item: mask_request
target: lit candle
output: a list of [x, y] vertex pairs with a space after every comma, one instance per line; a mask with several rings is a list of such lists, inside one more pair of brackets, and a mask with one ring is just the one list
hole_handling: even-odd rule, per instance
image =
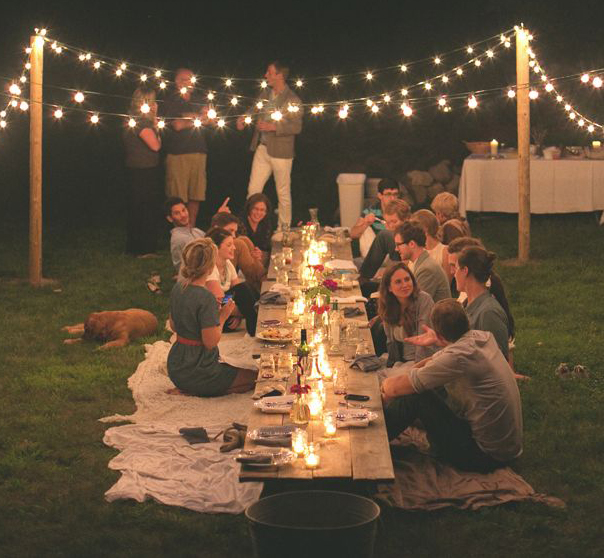
[[307, 261], [308, 259], [308, 265], [314, 266], [320, 264], [320, 258], [318, 253], [314, 251], [309, 251]]
[[310, 469], [314, 469], [318, 467], [320, 463], [320, 458], [315, 444], [310, 443], [308, 447], [305, 457], [305, 462], [306, 468]]
[[326, 413], [323, 420], [324, 430], [324, 437], [331, 437], [335, 436], [336, 432], [336, 416], [332, 413]]
[[323, 378], [326, 381], [331, 381], [333, 378], [333, 372], [328, 362], [324, 361], [321, 365], [321, 370]]
[[301, 429], [295, 429], [292, 435], [292, 449], [294, 453], [298, 456], [304, 455], [307, 450], [307, 444], [308, 436], [306, 431]]
[[592, 141], [592, 148], [595, 150], [599, 150], [601, 147], [601, 142], [596, 140], [594, 141]]
[[493, 139], [490, 143], [490, 152], [492, 156], [496, 156], [498, 152], [498, 141], [495, 139]]
[[320, 418], [322, 413], [323, 407], [323, 402], [321, 397], [318, 392], [313, 391], [309, 394], [308, 403], [310, 414], [311, 419], [316, 419]]

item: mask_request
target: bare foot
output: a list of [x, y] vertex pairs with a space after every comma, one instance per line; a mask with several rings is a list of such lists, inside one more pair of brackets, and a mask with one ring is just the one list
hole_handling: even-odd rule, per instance
[[172, 395], [177, 395], [190, 396], [190, 394], [186, 393], [175, 387], [176, 388], [171, 388], [167, 390], [166, 391], [167, 394]]

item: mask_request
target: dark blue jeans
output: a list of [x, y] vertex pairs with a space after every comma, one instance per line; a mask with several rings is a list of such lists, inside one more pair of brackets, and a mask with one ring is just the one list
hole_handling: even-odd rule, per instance
[[496, 460], [481, 450], [472, 437], [471, 429], [468, 422], [457, 417], [435, 391], [428, 391], [421, 393], [402, 396], [391, 401], [385, 409], [386, 424], [389, 440], [394, 439], [417, 419], [421, 421], [425, 429], [432, 448], [436, 451], [438, 457], [461, 470], [486, 473], [507, 465], [506, 463]]

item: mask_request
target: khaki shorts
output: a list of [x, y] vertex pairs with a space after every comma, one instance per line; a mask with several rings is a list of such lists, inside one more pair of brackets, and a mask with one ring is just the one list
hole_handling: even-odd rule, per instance
[[203, 153], [186, 154], [176, 155], [168, 154], [166, 160], [166, 195], [169, 197], [180, 197], [186, 204], [189, 200], [196, 201], [204, 201], [206, 197], [206, 166], [207, 154]]

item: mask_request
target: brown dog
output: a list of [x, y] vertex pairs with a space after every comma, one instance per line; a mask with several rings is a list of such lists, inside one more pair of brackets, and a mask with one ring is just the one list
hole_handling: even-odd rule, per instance
[[85, 340], [94, 340], [106, 342], [99, 349], [126, 346], [131, 340], [152, 334], [156, 331], [158, 323], [156, 317], [151, 313], [145, 310], [133, 308], [122, 311], [110, 311], [91, 313], [85, 323], [62, 327], [62, 330], [72, 334], [81, 334], [80, 338], [63, 340], [67, 345]]

